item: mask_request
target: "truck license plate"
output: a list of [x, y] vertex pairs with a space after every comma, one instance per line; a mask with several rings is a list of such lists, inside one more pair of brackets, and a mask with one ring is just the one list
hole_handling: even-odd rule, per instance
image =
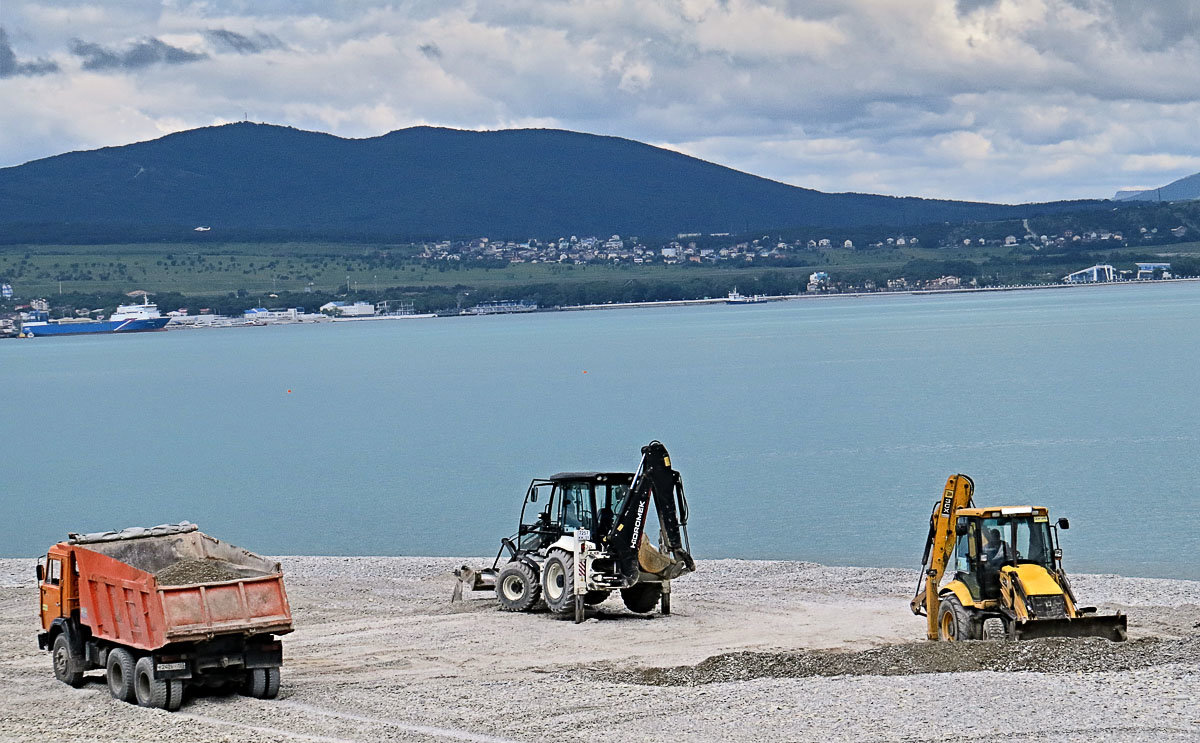
[[156, 665], [156, 670], [161, 671], [179, 671], [186, 670], [187, 666], [186, 662], [169, 662], [167, 663], [160, 663]]

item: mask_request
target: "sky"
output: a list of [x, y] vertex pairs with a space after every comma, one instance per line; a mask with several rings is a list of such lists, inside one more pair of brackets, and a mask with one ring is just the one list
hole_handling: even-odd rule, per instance
[[799, 186], [819, 189], [1004, 202], [1106, 197], [1123, 187], [1155, 187], [1200, 170], [1200, 4], [1190, 0], [411, 0], [405, 3], [358, 0], [113, 0], [96, 2], [0, 0], [0, 168], [63, 152], [152, 139], [174, 131], [241, 120], [282, 124], [349, 137], [368, 137], [420, 124], [476, 129], [547, 126], [631, 138]]

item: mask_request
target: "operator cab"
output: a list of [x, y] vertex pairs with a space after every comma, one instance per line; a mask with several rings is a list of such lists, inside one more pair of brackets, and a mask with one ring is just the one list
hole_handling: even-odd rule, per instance
[[518, 535], [519, 550], [535, 552], [550, 545], [562, 536], [583, 528], [596, 535], [607, 533], [612, 526], [614, 515], [620, 512], [629, 494], [634, 473], [622, 472], [566, 472], [556, 474], [547, 479], [536, 479], [531, 482], [521, 513]]
[[1047, 509], [1043, 507], [1019, 506], [1021, 507], [960, 509], [956, 522], [955, 570], [958, 579], [964, 583], [976, 601], [1000, 598], [1000, 569], [1006, 565], [1037, 564], [1054, 574], [1060, 571], [1061, 550], [1058, 545], [1057, 528], [1070, 528], [1067, 519], [1059, 519], [1057, 526], [1051, 526]]

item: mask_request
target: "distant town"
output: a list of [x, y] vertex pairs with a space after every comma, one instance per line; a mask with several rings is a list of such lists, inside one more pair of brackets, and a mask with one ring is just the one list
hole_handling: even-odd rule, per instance
[[[905, 248], [921, 245], [921, 239], [915, 235], [899, 233], [859, 242], [845, 236], [827, 236], [788, 240], [765, 237], [751, 239], [732, 239], [731, 233], [679, 233], [675, 239], [659, 245], [647, 245], [637, 237], [624, 237], [614, 234], [607, 238], [570, 236], [548, 241], [530, 240], [519, 242], [480, 238], [462, 241], [445, 240], [421, 245], [419, 258], [431, 261], [499, 262], [504, 264], [535, 263], [605, 263], [660, 264], [777, 261], [804, 251]], [[1068, 229], [1057, 235], [1035, 234], [1025, 221], [1025, 234], [1010, 234], [999, 238], [982, 236], [965, 237], [930, 247], [985, 246], [1016, 247], [1024, 244], [1039, 249], [1072, 245], [1100, 248], [1159, 243], [1165, 240], [1182, 240], [1188, 235], [1188, 228], [1182, 225], [1160, 232], [1159, 227], [1142, 227], [1128, 239], [1122, 231], [1092, 230], [1078, 233]]]

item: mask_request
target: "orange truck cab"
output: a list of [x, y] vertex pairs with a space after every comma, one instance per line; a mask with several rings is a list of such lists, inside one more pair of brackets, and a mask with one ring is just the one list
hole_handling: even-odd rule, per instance
[[121, 700], [171, 710], [180, 708], [185, 684], [239, 687], [246, 695], [272, 699], [279, 690], [282, 646], [276, 636], [292, 631], [292, 620], [279, 564], [201, 533], [194, 524], [185, 523], [84, 535], [72, 534], [68, 540], [52, 546], [37, 567], [42, 632], [38, 636], [39, 647], [51, 653], [55, 677], [71, 686], [81, 686], [86, 670], [104, 668], [111, 695]]

